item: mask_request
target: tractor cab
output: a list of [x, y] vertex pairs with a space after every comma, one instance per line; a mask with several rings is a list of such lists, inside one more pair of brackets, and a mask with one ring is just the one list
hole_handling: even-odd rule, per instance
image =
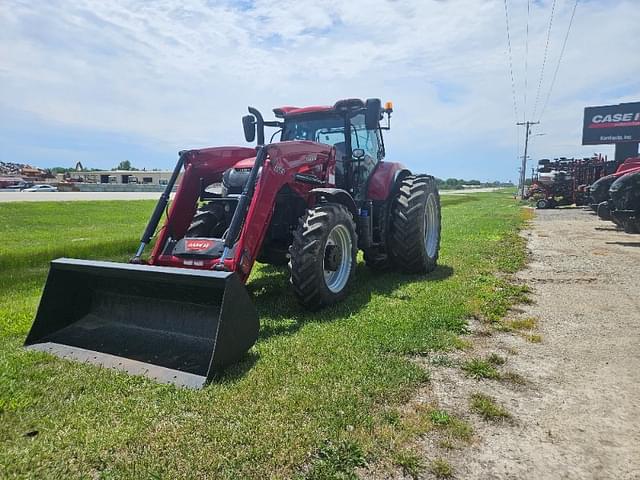
[[[358, 200], [364, 200], [367, 182], [379, 161], [385, 157], [385, 151], [382, 130], [389, 129], [390, 116], [393, 110], [389, 101], [382, 110], [379, 99], [370, 99], [364, 102], [358, 99], [339, 100], [334, 106], [323, 106], [299, 108], [295, 107], [283, 107], [274, 109], [275, 116], [283, 119], [280, 141], [289, 141], [304, 140], [333, 146], [336, 150], [336, 187], [346, 190]], [[382, 127], [379, 122], [386, 113], [387, 125]]]

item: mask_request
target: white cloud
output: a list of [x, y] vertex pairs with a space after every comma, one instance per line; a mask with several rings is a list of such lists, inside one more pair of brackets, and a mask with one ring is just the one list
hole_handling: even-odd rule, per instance
[[[47, 122], [138, 136], [141, 141], [177, 149], [186, 146], [226, 144], [241, 142], [239, 119], [250, 103], [268, 112], [274, 105], [331, 103], [339, 98], [379, 96], [394, 100], [396, 111], [389, 139], [389, 151], [421, 158], [423, 150], [444, 159], [449, 151], [469, 150], [469, 165], [450, 175], [482, 174], [482, 166], [472, 163], [479, 153], [502, 151], [492, 171], [515, 170], [515, 132], [510, 80], [507, 65], [503, 2], [470, 0], [327, 1], [260, 0], [250, 3], [163, 0], [151, 2], [128, 0], [101, 2], [92, 0], [29, 3], [7, 0], [0, 11], [0, 105], [37, 115]], [[539, 129], [548, 135], [534, 139], [533, 154], [547, 156], [580, 154], [593, 151], [579, 147], [582, 110], [585, 105], [640, 99], [640, 42], [635, 30], [640, 21], [640, 10], [634, 0], [580, 2], [554, 92]], [[550, 1], [531, 3], [527, 106], [532, 111], [544, 49]], [[523, 95], [526, 1], [510, 0], [511, 34], [520, 116], [524, 113]], [[573, 0], [558, 0], [540, 103], [544, 103], [573, 5]], [[446, 166], [430, 165], [439, 174], [446, 174]], [[423, 162], [410, 157], [405, 163], [416, 166]]]

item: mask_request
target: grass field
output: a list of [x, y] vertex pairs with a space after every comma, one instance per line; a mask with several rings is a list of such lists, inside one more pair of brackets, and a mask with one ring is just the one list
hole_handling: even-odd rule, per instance
[[60, 256], [125, 260], [134, 249], [154, 203], [146, 201], [0, 204], [0, 452], [0, 477], [65, 478], [350, 478], [358, 465], [399, 455], [407, 441], [432, 427], [430, 411], [408, 411], [403, 405], [421, 384], [428, 381], [428, 374], [408, 359], [434, 350], [464, 348], [465, 319], [474, 314], [493, 321], [501, 317], [511, 303], [523, 297], [523, 289], [509, 284], [499, 272], [514, 272], [525, 262], [524, 245], [516, 233], [524, 218], [520, 208], [507, 193], [443, 196], [443, 233], [440, 267], [430, 277], [372, 273], [359, 263], [353, 292], [344, 303], [315, 314], [300, 310], [288, 287], [286, 271], [259, 264], [248, 283], [261, 318], [260, 339], [245, 360], [203, 391], [188, 391], [111, 371], [60, 360], [20, 348], [32, 321], [50, 259]]

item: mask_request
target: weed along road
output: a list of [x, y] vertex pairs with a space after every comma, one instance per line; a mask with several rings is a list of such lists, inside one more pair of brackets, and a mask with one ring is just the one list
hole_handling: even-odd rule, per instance
[[[601, 221], [593, 214], [581, 209], [537, 210], [530, 228], [524, 232], [530, 254], [529, 266], [517, 274], [516, 280], [531, 286], [530, 303], [516, 307], [502, 320], [492, 326], [480, 321], [471, 321], [470, 349], [448, 356], [446, 365], [435, 353], [425, 365], [432, 371], [432, 384], [423, 396], [426, 400], [437, 403], [441, 409], [459, 414], [471, 424], [477, 439], [461, 450], [445, 450], [429, 439], [420, 445], [425, 459], [441, 454], [463, 479], [640, 479], [640, 401], [640, 296], [640, 240], [614, 229], [612, 224]], [[473, 396], [484, 395], [490, 403], [478, 407]]]

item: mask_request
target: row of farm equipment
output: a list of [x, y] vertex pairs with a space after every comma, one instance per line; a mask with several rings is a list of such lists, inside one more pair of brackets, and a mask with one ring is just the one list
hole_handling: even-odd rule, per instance
[[606, 156], [598, 155], [589, 158], [577, 159], [571, 158], [541, 159], [532, 175], [532, 183], [524, 197], [534, 202], [537, 208], [544, 209], [565, 205], [589, 206], [604, 220], [610, 220], [629, 233], [640, 233], [640, 156], [628, 158], [622, 163], [607, 160]]
[[539, 160], [537, 168], [532, 174], [532, 182], [525, 197], [535, 202], [537, 208], [543, 209], [566, 205], [589, 205], [589, 186], [600, 178], [616, 171], [616, 162], [608, 160], [606, 156], [596, 155], [589, 158], [578, 159], [561, 157], [553, 160], [547, 159]]

